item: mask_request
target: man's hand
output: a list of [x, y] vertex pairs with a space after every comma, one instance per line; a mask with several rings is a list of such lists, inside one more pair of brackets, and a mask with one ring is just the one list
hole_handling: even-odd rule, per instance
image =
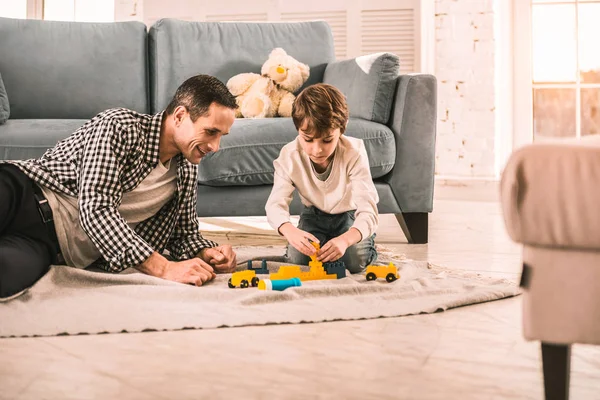
[[212, 267], [204, 261], [198, 258], [176, 262], [169, 261], [159, 253], [155, 252], [143, 263], [135, 267], [141, 272], [164, 279], [181, 283], [191, 284], [199, 286], [215, 278], [216, 276]]
[[216, 276], [212, 267], [202, 260], [195, 258], [178, 262], [169, 262], [165, 271], [162, 277], [164, 279], [184, 283], [192, 284], [199, 286], [215, 278]]
[[315, 236], [310, 233], [295, 227], [290, 223], [285, 223], [279, 227], [279, 232], [287, 239], [289, 243], [301, 253], [306, 255], [310, 257], [315, 254], [316, 250], [314, 246], [309, 242], [312, 241], [318, 243], [320, 242]]
[[199, 255], [205, 262], [213, 266], [217, 273], [230, 273], [235, 271], [236, 265], [236, 255], [231, 245], [223, 245], [215, 247], [202, 249]]

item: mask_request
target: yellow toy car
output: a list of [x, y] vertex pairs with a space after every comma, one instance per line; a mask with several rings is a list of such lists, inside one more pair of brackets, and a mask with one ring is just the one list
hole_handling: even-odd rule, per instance
[[387, 282], [392, 282], [400, 278], [400, 276], [397, 271], [397, 267], [391, 262], [387, 266], [383, 266], [371, 265], [367, 267], [366, 272], [366, 281], [372, 281], [378, 278], [385, 278]]
[[251, 285], [253, 287], [257, 287], [260, 280], [256, 275], [255, 271], [251, 270], [246, 270], [244, 271], [234, 272], [231, 277], [228, 281], [229, 288], [234, 288], [239, 286], [241, 288], [247, 288]]

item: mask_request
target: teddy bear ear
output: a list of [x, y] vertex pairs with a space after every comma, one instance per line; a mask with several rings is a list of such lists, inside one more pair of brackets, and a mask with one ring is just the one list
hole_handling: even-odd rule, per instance
[[309, 71], [310, 69], [308, 65], [300, 63], [299, 67], [300, 69], [303, 80], [305, 81], [308, 79], [309, 75]]
[[282, 48], [276, 48], [270, 53], [270, 57], [275, 56], [283, 56], [287, 55], [286, 51]]

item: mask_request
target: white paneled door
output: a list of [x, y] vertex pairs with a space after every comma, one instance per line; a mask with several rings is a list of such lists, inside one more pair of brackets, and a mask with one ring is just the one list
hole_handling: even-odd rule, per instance
[[401, 61], [401, 72], [406, 73], [418, 71], [417, 67], [419, 56], [419, 29], [417, 21], [417, 9], [408, 2], [405, 6], [392, 9], [376, 8], [362, 9], [360, 13], [360, 24], [361, 28], [360, 37], [360, 54], [366, 54], [388, 51], [398, 55]]

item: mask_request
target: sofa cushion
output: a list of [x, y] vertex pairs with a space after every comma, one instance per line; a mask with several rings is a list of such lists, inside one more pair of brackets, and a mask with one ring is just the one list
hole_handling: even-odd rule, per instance
[[332, 33], [328, 24], [322, 21], [282, 23], [244, 23], [190, 22], [171, 19], [161, 19], [152, 26], [149, 32], [149, 54], [151, 87], [153, 88], [151, 104], [153, 112], [160, 112], [167, 106], [179, 85], [189, 77], [199, 74], [213, 75], [225, 83], [233, 76], [240, 73], [251, 72], [260, 74], [262, 64], [266, 61], [271, 51], [277, 47], [281, 47], [291, 56], [310, 66], [310, 76], [304, 87], [322, 81], [326, 65], [335, 59]]
[[59, 141], [70, 135], [87, 122], [87, 120], [39, 120], [17, 119], [9, 119], [5, 124], [0, 126], [0, 160], [17, 160], [35, 158], [39, 158], [48, 149], [52, 147]]
[[[199, 216], [206, 217], [237, 216], [262, 216], [266, 215], [265, 206], [273, 186], [267, 185], [241, 186], [217, 187], [199, 184], [197, 192], [198, 194], [197, 211]], [[374, 181], [375, 187], [378, 193], [379, 199], [377, 206], [380, 214], [389, 213], [401, 213], [401, 212], [391, 188], [387, 183]], [[303, 206], [296, 190], [290, 204], [290, 213], [293, 215], [299, 215], [303, 208]], [[243, 207], [239, 206], [243, 203]]]
[[[281, 148], [286, 144], [294, 140], [298, 135], [291, 118], [272, 118], [270, 119], [237, 119], [233, 125], [229, 135], [224, 136], [221, 141], [221, 149], [204, 157], [199, 166], [199, 182], [205, 185], [216, 186], [272, 184], [274, 171], [273, 162], [279, 155]], [[350, 118], [345, 135], [363, 139], [367, 151], [372, 177], [377, 178], [386, 174], [394, 167], [395, 157], [395, 144], [393, 132], [385, 125], [360, 119]]]
[[95, 23], [65, 22], [0, 18], [0, 68], [11, 103], [11, 118], [22, 119], [44, 118], [59, 119], [80, 119], [91, 118], [105, 109], [116, 107], [124, 107], [140, 112], [148, 112], [146, 25], [139, 22]]
[[389, 119], [395, 90], [399, 73], [399, 57], [391, 53], [378, 53], [332, 63], [327, 66], [324, 76], [324, 82], [335, 86], [346, 96], [351, 117], [361, 118], [385, 124]]
[[9, 104], [8, 97], [5, 87], [2, 80], [2, 76], [0, 74], [0, 124], [4, 124], [10, 116], [10, 108]]

